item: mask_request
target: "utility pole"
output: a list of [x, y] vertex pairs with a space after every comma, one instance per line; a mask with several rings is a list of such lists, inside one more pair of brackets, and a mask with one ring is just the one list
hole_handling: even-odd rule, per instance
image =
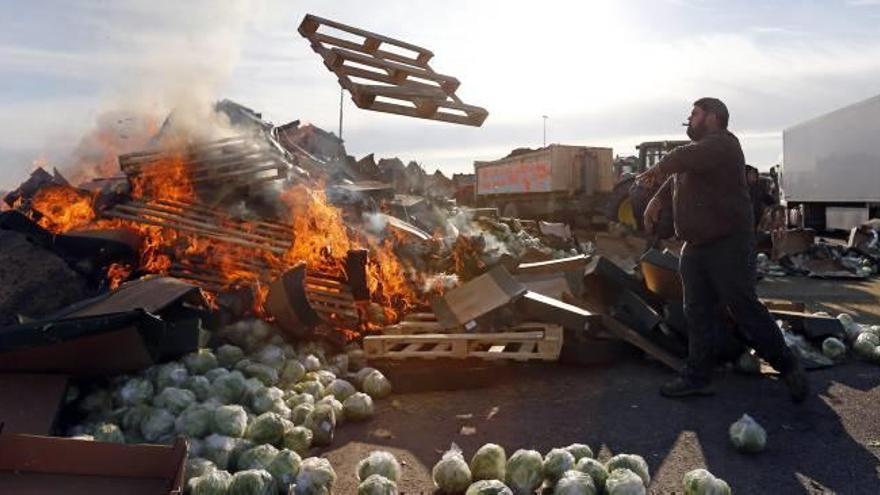
[[546, 128], [548, 116], [546, 115], [542, 115], [543, 121], [543, 147], [546, 147]]
[[342, 140], [343, 122], [343, 114], [344, 92], [344, 88], [340, 88], [340, 93], [339, 116], [339, 129], [338, 136], [340, 140]]

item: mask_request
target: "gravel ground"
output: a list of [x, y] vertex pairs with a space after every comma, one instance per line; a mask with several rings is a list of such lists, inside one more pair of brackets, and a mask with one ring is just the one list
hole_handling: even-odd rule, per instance
[[[452, 441], [457, 443], [469, 458], [477, 448], [488, 441], [503, 445], [509, 454], [519, 448], [532, 448], [543, 452], [575, 442], [588, 443], [603, 459], [622, 452], [642, 454], [652, 468], [651, 494], [681, 494], [681, 477], [688, 471], [702, 466], [727, 481], [736, 494], [880, 494], [880, 367], [855, 361], [809, 374], [814, 393], [803, 405], [792, 405], [782, 384], [773, 376], [744, 376], [732, 373], [719, 377], [716, 397], [670, 400], [658, 396], [657, 388], [672, 375], [666, 369], [648, 360], [632, 359], [609, 366], [582, 368], [553, 365], [517, 366], [492, 388], [397, 395], [379, 403], [376, 418], [368, 423], [341, 427], [332, 448], [325, 452], [339, 474], [336, 493], [356, 493], [355, 466], [371, 450], [379, 448], [391, 451], [404, 463], [400, 491], [409, 494], [434, 493], [429, 470]], [[870, 317], [856, 319], [878, 321], [880, 281], [866, 284], [846, 284], [800, 279], [762, 282], [762, 295], [807, 301], [813, 308], [837, 311], [845, 309]], [[768, 448], [757, 456], [736, 453], [727, 441], [727, 427], [745, 412], [756, 418], [768, 431]], [[463, 434], [463, 427], [474, 428], [471, 434]]]

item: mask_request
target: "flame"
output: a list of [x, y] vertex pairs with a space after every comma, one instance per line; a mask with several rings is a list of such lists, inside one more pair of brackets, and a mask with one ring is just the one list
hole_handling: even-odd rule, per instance
[[87, 226], [95, 220], [96, 216], [93, 204], [94, 197], [89, 193], [66, 186], [52, 185], [41, 188], [32, 199], [32, 209], [37, 211], [41, 215], [37, 223], [42, 227], [54, 233], [65, 232]]

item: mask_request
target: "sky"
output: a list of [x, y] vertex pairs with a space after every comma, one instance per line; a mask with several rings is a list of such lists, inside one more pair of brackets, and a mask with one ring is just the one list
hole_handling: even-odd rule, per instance
[[782, 160], [782, 129], [880, 92], [880, 0], [772, 1], [659, 0], [655, 1], [394, 1], [165, 1], [22, 1], [0, 0], [0, 189], [12, 189], [38, 164], [63, 168], [73, 163], [86, 142], [94, 142], [95, 129], [111, 126], [121, 135], [136, 133], [145, 114], [160, 121], [169, 109], [228, 97], [250, 107], [278, 125], [297, 119], [337, 132], [340, 86], [296, 29], [307, 12], [420, 45], [434, 52], [432, 68], [460, 79], [458, 94], [465, 102], [487, 108], [490, 117], [478, 128], [360, 110], [346, 97], [343, 104], [345, 145], [350, 154], [416, 160], [430, 172], [438, 168], [448, 174], [473, 171], [473, 161], [500, 158], [514, 148], [542, 146], [543, 115], [547, 115], [547, 142], [612, 147], [617, 155], [632, 155], [639, 141], [683, 138], [683, 123], [697, 97], [714, 96], [725, 100], [731, 112], [731, 130], [741, 138], [748, 162], [764, 169]]

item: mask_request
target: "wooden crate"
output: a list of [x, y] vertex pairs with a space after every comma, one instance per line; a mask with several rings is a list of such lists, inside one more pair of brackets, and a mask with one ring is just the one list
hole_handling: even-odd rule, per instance
[[364, 351], [368, 359], [409, 359], [413, 358], [426, 359], [447, 358], [460, 359], [475, 358], [489, 360], [508, 360], [522, 361], [535, 360], [554, 361], [558, 359], [562, 346], [563, 332], [561, 326], [541, 323], [524, 323], [501, 333], [469, 334], [437, 334], [369, 336], [364, 339]]

